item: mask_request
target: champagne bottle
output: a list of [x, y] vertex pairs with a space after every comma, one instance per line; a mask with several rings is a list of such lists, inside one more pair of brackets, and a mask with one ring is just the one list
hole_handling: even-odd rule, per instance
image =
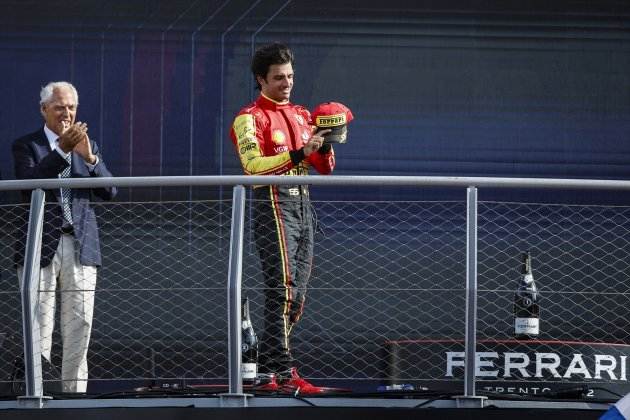
[[243, 381], [246, 383], [253, 383], [257, 375], [258, 351], [258, 339], [253, 328], [250, 315], [248, 298], [245, 298], [242, 308], [242, 371]]
[[534, 338], [539, 335], [539, 315], [540, 311], [539, 302], [539, 296], [532, 272], [531, 259], [530, 252], [525, 252], [522, 257], [522, 261], [521, 278], [517, 289], [514, 295], [514, 331], [516, 338], [523, 339]]

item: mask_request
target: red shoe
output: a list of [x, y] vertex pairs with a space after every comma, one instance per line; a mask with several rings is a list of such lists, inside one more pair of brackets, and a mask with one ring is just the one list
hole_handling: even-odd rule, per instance
[[266, 374], [262, 373], [257, 375], [254, 383], [251, 387], [252, 390], [258, 392], [275, 392], [279, 391], [280, 387], [278, 384], [276, 374], [274, 373]]
[[315, 386], [299, 376], [295, 367], [292, 367], [289, 371], [281, 373], [281, 391], [293, 393], [296, 395], [312, 395], [321, 394], [327, 392], [327, 388]]

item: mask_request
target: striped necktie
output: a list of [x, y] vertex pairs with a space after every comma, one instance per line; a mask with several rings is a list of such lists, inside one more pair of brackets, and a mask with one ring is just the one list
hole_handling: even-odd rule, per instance
[[[63, 213], [65, 221], [64, 220], [64, 225], [66, 224], [73, 225], [72, 218], [71, 204], [72, 200], [72, 190], [69, 188], [61, 188], [61, 194]], [[61, 173], [61, 178], [70, 178], [71, 172], [71, 152], [65, 159], [69, 164]]]

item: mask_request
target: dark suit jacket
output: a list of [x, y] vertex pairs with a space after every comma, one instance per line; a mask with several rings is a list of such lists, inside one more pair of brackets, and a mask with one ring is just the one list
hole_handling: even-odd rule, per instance
[[[56, 151], [52, 151], [42, 126], [42, 129], [15, 140], [12, 147], [16, 179], [58, 178], [59, 173], [68, 165], [65, 159]], [[104, 200], [110, 200], [118, 193], [115, 187], [109, 188], [73, 189], [72, 209], [75, 241], [79, 248], [80, 261], [82, 265], [101, 266], [100, 244], [96, 219], [94, 211], [90, 204], [91, 196], [95, 195]], [[60, 189], [45, 190], [46, 202], [43, 227], [41, 261], [42, 268], [50, 264], [59, 243], [63, 221], [62, 211], [59, 199]], [[96, 144], [91, 140], [92, 152], [98, 156], [99, 162], [91, 173], [82, 158], [73, 151], [72, 155], [71, 178], [108, 177], [112, 176], [105, 164]], [[24, 215], [20, 229], [23, 240], [16, 243], [15, 263], [19, 265], [23, 265], [28, 223], [28, 215]], [[22, 198], [30, 203], [30, 191], [22, 191]]]

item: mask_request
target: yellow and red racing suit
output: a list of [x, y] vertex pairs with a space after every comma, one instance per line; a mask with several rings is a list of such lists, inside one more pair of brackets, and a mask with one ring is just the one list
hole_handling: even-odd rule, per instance
[[[307, 185], [282, 185], [278, 186], [257, 186], [254, 190], [254, 224], [256, 243], [261, 262], [265, 286], [264, 330], [260, 344], [259, 363], [263, 372], [281, 372], [292, 367], [294, 363], [290, 351], [289, 338], [291, 330], [302, 314], [307, 286], [310, 275], [313, 257], [313, 217]], [[334, 152], [330, 146], [325, 146], [305, 157], [303, 147], [312, 135], [310, 112], [304, 107], [287, 103], [278, 103], [261, 94], [258, 99], [241, 110], [234, 120], [230, 134], [245, 173], [253, 175], [307, 175], [310, 167], [314, 167], [320, 174], [330, 174], [335, 166]]]

